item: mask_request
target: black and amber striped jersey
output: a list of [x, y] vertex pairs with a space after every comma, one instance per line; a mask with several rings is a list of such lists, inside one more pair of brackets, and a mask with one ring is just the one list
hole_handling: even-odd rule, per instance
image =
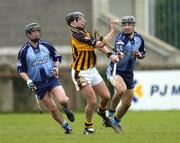
[[94, 67], [96, 64], [96, 56], [94, 51], [95, 49], [96, 40], [92, 34], [83, 30], [74, 29], [70, 30], [72, 31], [71, 39], [72, 53], [73, 58], [72, 61], [72, 68], [77, 71], [83, 70]]

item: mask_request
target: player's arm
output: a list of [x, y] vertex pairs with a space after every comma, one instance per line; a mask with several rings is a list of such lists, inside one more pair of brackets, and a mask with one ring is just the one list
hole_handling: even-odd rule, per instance
[[85, 32], [82, 31], [72, 30], [72, 37], [77, 40], [83, 43], [85, 43], [89, 45], [90, 46], [95, 47], [96, 45], [97, 40], [95, 39], [93, 35], [89, 33], [90, 35], [91, 36], [87, 36]]
[[29, 79], [27, 73], [27, 69], [26, 54], [27, 54], [25, 50], [20, 50], [18, 54], [18, 55], [17, 70], [21, 78], [26, 81]]
[[105, 37], [101, 36], [97, 39], [96, 37], [91, 34], [89, 35], [91, 36], [86, 36], [85, 31], [84, 33], [81, 31], [80, 31], [73, 29], [72, 32], [72, 37], [83, 43], [85, 43], [89, 45], [94, 47], [101, 48], [105, 46], [105, 43], [101, 41], [103, 41], [104, 40], [108, 42], [112, 41], [113, 38], [116, 32], [115, 28], [116, 22], [114, 19], [111, 19], [111, 29], [110, 31]]
[[51, 72], [52, 74], [52, 76], [58, 76], [59, 71], [60, 63], [61, 62], [58, 61], [54, 62], [54, 67]]
[[105, 43], [102, 41], [108, 42], [106, 43], [110, 43], [113, 39], [114, 35], [115, 37], [116, 32], [116, 28], [117, 20], [116, 19], [112, 19], [110, 20], [111, 24], [111, 29], [109, 33], [105, 36], [103, 37], [99, 37], [101, 38], [97, 41], [96, 46], [97, 47], [101, 48], [104, 47]]
[[23, 72], [20, 72], [19, 75], [24, 81], [26, 81], [28, 88], [32, 91], [36, 91], [37, 88], [36, 87], [33, 82], [29, 77], [27, 73]]
[[98, 48], [98, 50], [102, 52], [104, 54], [109, 58], [111, 58], [109, 59], [113, 62], [118, 62], [120, 58], [119, 57], [119, 56], [114, 54], [108, 49], [106, 45], [102, 48]]
[[146, 51], [145, 48], [144, 43], [144, 39], [140, 36], [139, 48], [136, 52], [135, 50], [134, 56], [139, 59], [143, 59], [145, 56]]
[[46, 46], [50, 52], [50, 56], [54, 62], [54, 66], [51, 71], [52, 76], [58, 76], [59, 68], [59, 66], [62, 60], [62, 56], [60, 54], [51, 43], [47, 43], [49, 44]]
[[20, 77], [21, 78], [25, 81], [26, 81], [27, 85], [30, 90], [35, 91], [37, 89], [33, 82], [29, 77], [27, 73], [27, 69], [26, 56], [26, 51], [23, 51], [23, 50], [19, 52], [18, 55], [17, 69]]
[[104, 40], [109, 43], [110, 42], [112, 41], [114, 36], [115, 36], [116, 32], [116, 28], [117, 20], [116, 19], [112, 19], [110, 20], [111, 24], [110, 22], [111, 26], [111, 29], [109, 33], [104, 37]]
[[62, 60], [62, 57], [58, 51], [51, 45], [51, 48], [48, 50], [50, 50], [50, 54], [54, 62], [54, 66], [51, 72], [52, 76], [58, 76], [60, 64]]

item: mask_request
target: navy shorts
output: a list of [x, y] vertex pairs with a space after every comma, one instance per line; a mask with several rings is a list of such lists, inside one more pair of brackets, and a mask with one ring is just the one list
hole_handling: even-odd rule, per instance
[[132, 73], [123, 72], [119, 71], [116, 71], [116, 74], [121, 76], [123, 79], [127, 87], [127, 89], [131, 89], [134, 88], [134, 81], [133, 77], [134, 79], [134, 74]]
[[46, 91], [50, 91], [55, 87], [60, 85], [60, 82], [58, 77], [51, 77], [47, 79], [48, 80], [35, 82], [34, 83], [37, 88], [36, 92], [38, 96], [39, 99], [42, 99], [44, 96]]

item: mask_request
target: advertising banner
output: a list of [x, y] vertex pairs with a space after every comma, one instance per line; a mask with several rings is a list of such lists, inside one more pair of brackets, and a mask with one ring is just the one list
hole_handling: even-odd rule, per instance
[[135, 84], [133, 101], [130, 109], [133, 110], [167, 110], [180, 109], [180, 70], [170, 70], [166, 71], [136, 71], [134, 74]]

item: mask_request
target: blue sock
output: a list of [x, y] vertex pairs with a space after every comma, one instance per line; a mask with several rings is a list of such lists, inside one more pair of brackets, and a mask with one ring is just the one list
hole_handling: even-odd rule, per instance
[[67, 123], [69, 122], [65, 121], [64, 122], [61, 126], [65, 129], [68, 129], [69, 128], [70, 130], [71, 126]]
[[114, 116], [112, 123], [113, 125], [118, 126], [120, 124], [120, 120], [115, 117]]
[[110, 109], [109, 110], [109, 117], [113, 117], [115, 113], [115, 111]]

